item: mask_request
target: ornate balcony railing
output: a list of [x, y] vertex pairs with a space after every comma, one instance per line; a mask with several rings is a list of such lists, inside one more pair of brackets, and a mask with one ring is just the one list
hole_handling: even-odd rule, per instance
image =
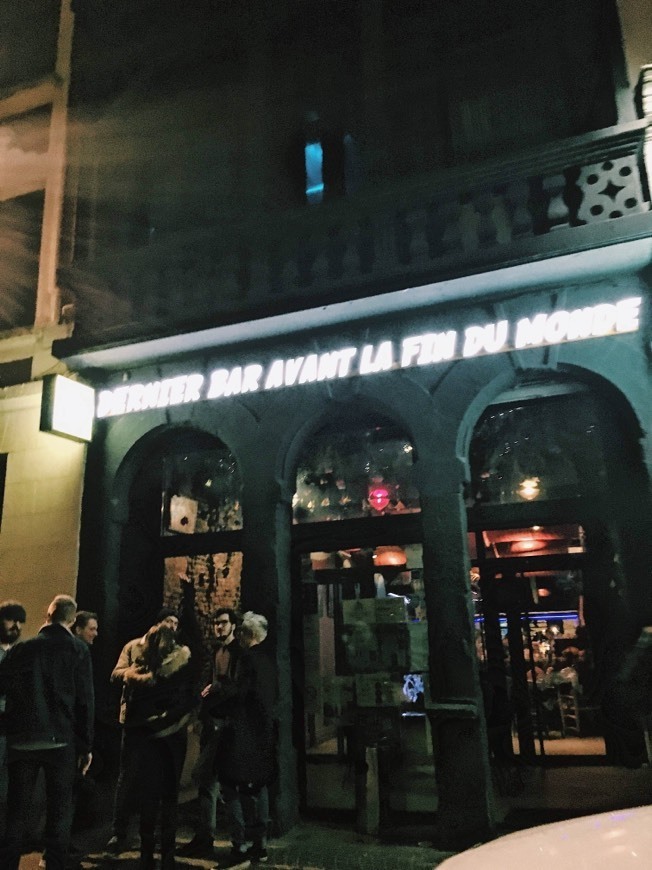
[[78, 264], [62, 273], [61, 282], [77, 298], [79, 342], [88, 343], [166, 334], [341, 301], [580, 250], [649, 233], [649, 224], [635, 217], [649, 211], [649, 195], [642, 157], [646, 121], [639, 121], [522, 152], [512, 157], [434, 175], [317, 207], [307, 207], [278, 215], [228, 222], [209, 230], [181, 233], [115, 257]]

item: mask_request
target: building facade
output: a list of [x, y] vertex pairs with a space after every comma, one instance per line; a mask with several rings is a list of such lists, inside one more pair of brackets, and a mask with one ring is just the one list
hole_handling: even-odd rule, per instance
[[367, 832], [434, 819], [440, 844], [473, 842], [489, 833], [510, 805], [492, 770], [574, 752], [606, 762], [640, 764], [644, 750], [635, 726], [624, 728], [614, 691], [622, 658], [652, 614], [649, 588], [650, 320], [649, 72], [637, 4], [486, 4], [356, 3], [198, 4], [191, 16], [177, 3], [106, 4], [79, 4], [72, 97], [75, 113], [68, 205], [74, 225], [74, 256], [59, 278], [76, 307], [75, 335], [55, 348], [64, 366], [97, 390], [96, 419], [85, 478], [78, 590], [105, 626], [98, 681], [104, 682], [122, 643], [145, 629], [162, 602], [178, 599], [177, 572], [191, 573], [207, 638], [218, 604], [257, 610], [269, 617], [280, 692], [275, 820], [282, 830], [304, 813], [345, 813]]
[[74, 19], [68, 2], [30, 3], [30, 12], [5, 2], [0, 10], [5, 45], [0, 72], [0, 244], [2, 264], [2, 309], [0, 313], [0, 476], [2, 487], [2, 522], [0, 530], [0, 554], [1, 598], [17, 598], [25, 604], [28, 616], [26, 632], [34, 634], [43, 621], [48, 603], [56, 593], [75, 594], [78, 565], [79, 535], [86, 445], [53, 435], [40, 429], [43, 376], [66, 371], [65, 366], [51, 354], [53, 342], [72, 334], [73, 310], [57, 281], [58, 263], [69, 255], [62, 215], [67, 156], [68, 98]]

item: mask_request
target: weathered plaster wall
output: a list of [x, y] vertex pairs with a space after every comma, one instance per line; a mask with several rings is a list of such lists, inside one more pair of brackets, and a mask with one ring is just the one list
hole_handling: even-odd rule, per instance
[[0, 452], [8, 454], [6, 481], [0, 531], [0, 599], [16, 598], [26, 606], [28, 620], [22, 636], [34, 635], [42, 624], [49, 601], [58, 593], [76, 595], [81, 504], [86, 445], [39, 431], [41, 400], [41, 382], [0, 390]]

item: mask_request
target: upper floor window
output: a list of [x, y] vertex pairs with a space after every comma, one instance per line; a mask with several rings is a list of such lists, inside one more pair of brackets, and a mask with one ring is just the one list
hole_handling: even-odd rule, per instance
[[322, 428], [306, 441], [300, 456], [296, 479], [296, 489], [293, 501], [294, 524], [303, 523], [413, 513], [420, 512], [419, 492], [413, 481], [414, 448], [410, 440], [393, 422], [380, 418], [363, 418], [345, 425], [342, 420], [335, 421]]
[[306, 184], [305, 194], [308, 204], [313, 204], [322, 202], [324, 193], [323, 170], [323, 148], [320, 141], [306, 142], [305, 149], [305, 162]]

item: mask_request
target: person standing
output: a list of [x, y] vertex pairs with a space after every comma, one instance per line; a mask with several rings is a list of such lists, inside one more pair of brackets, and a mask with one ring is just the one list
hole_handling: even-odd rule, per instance
[[160, 814], [161, 869], [168, 870], [175, 868], [175, 846], [179, 787], [187, 746], [187, 726], [192, 710], [198, 702], [197, 684], [201, 668], [201, 641], [198, 629], [187, 646], [176, 643], [173, 630], [160, 623], [148, 631], [142, 652], [133, 665], [125, 671], [123, 678], [126, 688], [125, 731], [138, 757], [141, 854], [141, 870], [153, 870], [156, 822]]
[[73, 633], [90, 647], [94, 642], [98, 635], [98, 618], [96, 613], [90, 611], [82, 610], [76, 614], [75, 622], [73, 626]]
[[[0, 663], [4, 659], [11, 648], [19, 641], [26, 618], [25, 608], [18, 601], [6, 600], [0, 603]], [[4, 694], [0, 694], [0, 836], [4, 835], [7, 800], [8, 779], [7, 756], [7, 746], [5, 716], [6, 700]]]
[[[121, 740], [118, 777], [116, 786], [110, 838], [105, 847], [107, 852], [117, 855], [126, 850], [128, 846], [127, 834], [130, 820], [134, 807], [133, 802], [137, 787], [138, 751], [123, 727]], [[124, 726], [126, 711], [126, 701], [127, 687], [124, 681], [124, 675], [142, 654], [145, 647], [146, 635], [127, 642], [121, 651], [110, 678], [112, 683], [121, 685], [121, 694], [119, 718], [120, 725]], [[176, 609], [166, 607], [160, 611], [153, 626], [163, 625], [175, 632], [179, 629], [179, 617]], [[189, 584], [183, 584], [183, 589], [187, 588]]]
[[[238, 660], [232, 698], [220, 702], [216, 712], [228, 716], [228, 724], [222, 734], [215, 762], [219, 777], [222, 795], [226, 807], [232, 847], [228, 857], [219, 861], [219, 869], [240, 865], [244, 861], [259, 863], [267, 861], [267, 838], [269, 822], [269, 805], [268, 786], [276, 773], [274, 709], [276, 702], [277, 681], [275, 668], [264, 646], [268, 631], [267, 619], [262, 615], [250, 611], [244, 614], [238, 632], [238, 640], [243, 651]], [[246, 850], [247, 833], [253, 838], [252, 848]]]
[[64, 870], [68, 848], [73, 811], [73, 788], [77, 770], [87, 771], [92, 759], [94, 697], [90, 654], [87, 646], [73, 636], [71, 629], [78, 609], [75, 600], [67, 595], [57, 595], [48, 608], [46, 622], [35, 637], [14, 646], [0, 665], [0, 690], [6, 693], [5, 721], [7, 734], [10, 801], [7, 812], [7, 830], [0, 844], [0, 867], [4, 870], [18, 870], [24, 837], [29, 819], [35, 785], [39, 772], [44, 770], [46, 797], [45, 843], [48, 870]]
[[[89, 819], [93, 819], [97, 811], [97, 802], [96, 787], [93, 781], [92, 770], [87, 774], [82, 774], [80, 770], [77, 771], [74, 789], [74, 807], [71, 831], [73, 838], [70, 843], [68, 861], [67, 866], [69, 870], [79, 870], [82, 850], [76, 847], [74, 841], [74, 835], [80, 828], [80, 818], [85, 818], [85, 827], [90, 825]], [[79, 610], [76, 615], [72, 630], [73, 634], [90, 648], [93, 644], [98, 634], [98, 618], [96, 613], [83, 610]], [[38, 867], [47, 867], [47, 856], [45, 852]]]
[[200, 739], [200, 755], [197, 765], [197, 777], [199, 804], [199, 815], [196, 831], [192, 839], [179, 849], [179, 855], [210, 859], [214, 857], [214, 842], [216, 835], [216, 817], [220, 788], [218, 776], [214, 766], [214, 762], [225, 720], [206, 712], [205, 707], [214, 708], [220, 697], [229, 692], [235, 676], [240, 647], [236, 640], [236, 630], [241, 619], [232, 608], [221, 607], [214, 612], [214, 630], [217, 642], [214, 651], [212, 665], [212, 682], [202, 690], [203, 707], [201, 716], [202, 728]]

